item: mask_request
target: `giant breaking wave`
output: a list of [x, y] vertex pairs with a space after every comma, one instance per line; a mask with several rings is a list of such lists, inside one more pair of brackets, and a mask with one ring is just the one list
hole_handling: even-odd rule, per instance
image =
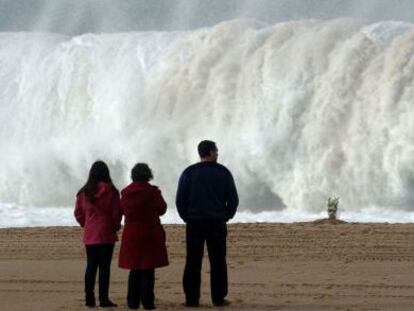
[[[156, 175], [155, 183], [160, 186], [172, 210], [178, 176], [188, 164], [197, 161], [196, 146], [201, 139], [212, 139], [218, 142], [221, 161], [233, 171], [241, 197], [240, 211], [249, 220], [279, 221], [277, 214], [289, 220], [300, 220], [306, 215], [323, 213], [327, 196], [338, 195], [345, 214], [371, 217], [397, 212], [395, 220], [414, 209], [414, 25], [397, 22], [385, 22], [368, 25], [353, 19], [338, 19], [329, 21], [295, 21], [271, 25], [245, 20], [228, 21], [209, 28], [183, 32], [143, 32], [108, 34], [87, 34], [76, 37], [47, 33], [0, 33], [0, 202], [3, 218], [10, 219], [13, 210], [19, 210], [16, 219], [28, 213], [38, 213], [50, 207], [72, 206], [77, 189], [84, 183], [90, 164], [98, 158], [108, 162], [117, 187], [124, 187], [129, 181], [129, 170], [136, 161], [148, 162]], [[66, 223], [56, 213], [55, 224]], [[25, 224], [39, 223], [30, 217]], [[5, 220], [0, 225], [14, 224], [12, 220]]]

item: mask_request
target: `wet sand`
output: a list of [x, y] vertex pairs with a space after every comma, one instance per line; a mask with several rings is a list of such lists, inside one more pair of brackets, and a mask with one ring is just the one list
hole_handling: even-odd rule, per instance
[[[414, 224], [327, 224], [317, 223], [274, 224], [241, 224], [229, 225], [228, 250], [229, 282], [229, 299], [233, 304], [226, 310], [414, 310]], [[0, 310], [91, 310], [83, 307], [83, 277], [85, 261], [80, 229], [75, 227], [49, 227], [45, 228], [0, 229]], [[181, 282], [185, 256], [184, 225], [165, 225], [171, 265], [156, 271], [156, 303], [159, 310], [184, 310], [181, 304], [184, 300]], [[113, 262], [110, 296], [120, 306], [112, 310], [128, 310], [125, 299], [127, 271], [117, 268], [118, 244], [117, 244]], [[201, 310], [217, 310], [210, 302], [208, 258], [204, 259]]]

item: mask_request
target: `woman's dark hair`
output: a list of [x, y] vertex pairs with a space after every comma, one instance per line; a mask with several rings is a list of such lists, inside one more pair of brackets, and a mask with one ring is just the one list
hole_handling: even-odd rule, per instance
[[132, 168], [131, 173], [131, 177], [133, 182], [147, 182], [152, 179], [153, 179], [153, 175], [151, 170], [147, 164], [145, 163], [138, 163]]
[[119, 192], [113, 184], [110, 176], [109, 169], [105, 162], [101, 161], [97, 161], [92, 164], [90, 169], [88, 179], [85, 185], [79, 190], [78, 194], [83, 191], [85, 193], [86, 197], [90, 203], [95, 204], [95, 199], [94, 195], [95, 195], [97, 191], [97, 187], [99, 182], [104, 182], [108, 184], [117, 192]]
[[198, 146], [198, 152], [200, 157], [203, 158], [209, 156], [211, 151], [217, 151], [217, 147], [215, 143], [215, 142], [208, 140], [204, 140], [200, 142]]

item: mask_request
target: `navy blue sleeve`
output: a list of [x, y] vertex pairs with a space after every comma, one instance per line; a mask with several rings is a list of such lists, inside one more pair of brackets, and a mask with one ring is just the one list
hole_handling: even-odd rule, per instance
[[239, 200], [237, 191], [236, 186], [232, 175], [229, 171], [228, 184], [228, 191], [226, 216], [229, 219], [233, 218], [237, 210], [238, 204], [239, 204]]
[[186, 222], [187, 217], [187, 213], [189, 201], [189, 179], [185, 172], [183, 172], [179, 180], [176, 197], [176, 206], [180, 217]]

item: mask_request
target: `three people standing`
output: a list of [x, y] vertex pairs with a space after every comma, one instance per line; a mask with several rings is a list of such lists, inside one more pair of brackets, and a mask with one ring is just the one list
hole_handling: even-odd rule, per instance
[[[155, 309], [154, 298], [155, 268], [167, 266], [168, 261], [165, 232], [161, 224], [159, 217], [165, 213], [167, 206], [158, 188], [148, 183], [153, 177], [151, 169], [144, 163], [137, 163], [131, 171], [132, 183], [122, 190], [122, 200], [111, 181], [108, 168], [104, 162], [98, 161], [92, 165], [86, 185], [78, 192], [75, 211], [75, 217], [84, 230], [84, 242], [86, 246], [87, 264], [85, 275], [85, 290], [86, 306], [95, 307], [94, 287], [97, 269], [99, 266], [99, 298], [101, 307], [112, 307], [117, 306], [108, 298], [110, 267], [114, 245], [123, 213], [125, 217], [125, 223], [119, 257], [119, 266], [129, 270], [127, 302], [130, 309], [138, 309], [141, 303], [145, 309]], [[213, 304], [217, 306], [225, 306], [230, 303], [226, 299], [228, 291], [226, 252], [227, 228], [225, 223], [235, 215], [238, 204], [238, 197], [236, 187], [230, 171], [222, 165], [217, 163], [218, 149], [214, 142], [205, 140], [197, 146], [201, 161], [185, 169], [180, 178], [177, 191], [176, 202], [178, 213], [186, 224], [186, 247], [187, 253], [183, 281], [183, 286], [186, 300], [184, 305], [188, 307], [199, 307], [201, 279], [201, 270], [204, 246], [206, 242], [211, 266], [211, 296]]]

